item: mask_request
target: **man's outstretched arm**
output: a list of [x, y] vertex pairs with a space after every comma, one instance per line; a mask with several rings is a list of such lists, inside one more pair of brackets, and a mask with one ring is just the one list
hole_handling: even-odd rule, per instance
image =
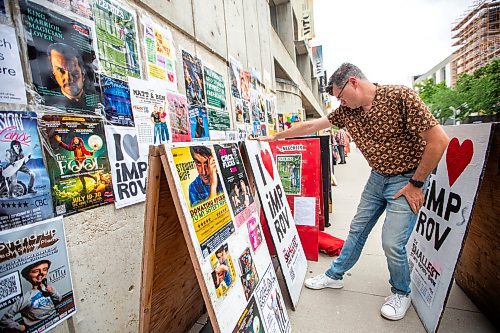
[[279, 132], [273, 135], [269, 135], [264, 137], [255, 138], [260, 141], [274, 141], [279, 139], [283, 139], [289, 137], [294, 137], [307, 135], [312, 134], [320, 130], [328, 128], [332, 125], [326, 116], [318, 119], [304, 122], [296, 123], [290, 128], [282, 132]]

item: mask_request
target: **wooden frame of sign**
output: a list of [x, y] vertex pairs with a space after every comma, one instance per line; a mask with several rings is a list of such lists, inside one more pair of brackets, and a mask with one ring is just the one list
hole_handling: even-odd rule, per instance
[[[148, 182], [146, 202], [143, 266], [139, 332], [174, 332], [186, 331], [196, 323], [205, 306], [214, 332], [243, 331], [265, 327], [266, 331], [289, 333], [291, 326], [269, 253], [255, 215], [256, 211], [252, 203], [246, 203], [235, 214], [232, 195], [228, 190], [228, 178], [224, 172], [232, 172], [239, 185], [244, 173], [242, 161], [231, 163], [225, 163], [238, 157], [238, 149], [235, 143], [207, 143], [175, 144], [150, 148]], [[204, 157], [202, 150], [190, 150], [191, 146], [204, 149], [209, 148], [217, 170], [218, 181], [222, 188], [217, 190], [217, 196], [192, 203], [192, 196], [200, 193], [191, 189], [191, 185], [203, 180], [201, 170], [205, 170], [203, 166], [197, 170], [197, 162], [193, 156]], [[258, 233], [258, 242], [254, 239]]]
[[190, 260], [189, 248], [185, 242], [181, 228], [183, 224], [175, 213], [177, 197], [171, 195], [169, 173], [163, 171], [166, 165], [162, 163], [163, 147], [156, 147], [150, 146], [148, 180], [146, 199], [142, 272], [142, 281], [140, 303], [140, 312], [139, 333], [186, 331], [193, 326], [204, 311], [204, 304], [201, 290], [196, 279], [185, 279], [184, 276], [193, 276], [195, 268], [189, 264]]

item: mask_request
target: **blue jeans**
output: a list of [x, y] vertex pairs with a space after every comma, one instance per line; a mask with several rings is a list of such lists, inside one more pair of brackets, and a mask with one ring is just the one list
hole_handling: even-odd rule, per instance
[[408, 295], [410, 291], [410, 276], [406, 245], [416, 223], [417, 215], [413, 213], [404, 196], [394, 200], [393, 196], [408, 183], [409, 179], [413, 176], [414, 171], [399, 175], [385, 175], [372, 170], [371, 174], [363, 191], [357, 211], [351, 223], [349, 233], [339, 257], [334, 260], [325, 274], [332, 279], [342, 279], [344, 273], [353, 267], [359, 257], [369, 234], [383, 212], [386, 210], [386, 216], [382, 231], [382, 245], [387, 261], [390, 277], [391, 289], [393, 293]]
[[161, 139], [162, 141], [161, 134], [161, 123], [159, 122], [155, 123], [154, 124], [154, 144], [156, 144], [157, 138], [161, 145]]

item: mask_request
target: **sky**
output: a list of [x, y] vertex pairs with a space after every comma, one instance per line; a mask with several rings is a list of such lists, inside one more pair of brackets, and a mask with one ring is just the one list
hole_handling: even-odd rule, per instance
[[411, 87], [411, 77], [425, 73], [452, 53], [451, 30], [452, 23], [464, 13], [473, 4], [474, 0], [331, 0], [314, 0], [314, 22], [316, 38], [311, 41], [313, 45], [323, 45], [324, 64], [328, 77], [344, 62], [349, 62], [358, 66], [365, 74], [370, 81], [385, 84], [404, 84]]

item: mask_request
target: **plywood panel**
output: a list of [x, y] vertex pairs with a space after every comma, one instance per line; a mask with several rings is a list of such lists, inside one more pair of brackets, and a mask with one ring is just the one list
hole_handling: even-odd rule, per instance
[[500, 123], [493, 124], [491, 144], [483, 180], [481, 185], [461, 258], [456, 273], [456, 282], [500, 331], [500, 319], [498, 315], [500, 311], [500, 290], [499, 286], [500, 266], [500, 196], [498, 192], [500, 185]]
[[178, 218], [165, 174], [161, 165], [160, 152], [156, 149], [150, 153], [147, 196], [146, 203], [144, 250], [143, 269], [143, 283], [141, 297], [141, 315], [140, 332], [185, 332], [193, 325], [203, 312], [204, 304], [182, 231]]

